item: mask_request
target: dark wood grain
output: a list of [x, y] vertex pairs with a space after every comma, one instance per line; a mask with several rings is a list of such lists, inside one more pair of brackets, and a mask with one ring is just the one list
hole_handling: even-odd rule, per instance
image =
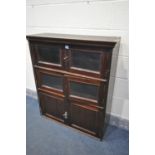
[[[111, 63], [113, 51], [114, 48], [119, 45], [120, 41], [120, 37], [112, 37], [90, 36], [71, 35], [57, 34], [37, 34], [35, 35], [28, 35], [27, 38], [29, 42], [29, 45], [35, 80], [38, 95], [40, 111], [42, 115], [51, 118], [69, 126], [73, 127], [87, 133], [102, 139], [104, 134], [104, 126], [106, 109], [108, 90], [111, 67]], [[52, 54], [51, 52], [56, 49], [59, 53], [59, 55], [54, 55], [55, 50]], [[45, 52], [52, 56], [49, 58], [44, 52]], [[43, 53], [40, 56], [39, 50]], [[39, 49], [40, 46], [43, 46], [43, 48]], [[76, 56], [80, 56], [78, 60]], [[114, 52], [118, 52], [119, 48], [118, 49]]]
[[40, 33], [42, 34], [37, 34], [27, 35], [27, 39], [33, 41], [41, 41], [41, 43], [46, 42], [44, 43], [48, 43], [52, 41], [55, 43], [63, 43], [67, 44], [71, 43], [75, 43], [75, 45], [88, 45], [97, 46], [101, 45], [103, 47], [114, 47], [116, 43], [120, 41], [120, 37], [116, 37], [94, 36], [88, 35], [90, 36], [82, 35], [74, 35], [66, 34], [44, 33]]

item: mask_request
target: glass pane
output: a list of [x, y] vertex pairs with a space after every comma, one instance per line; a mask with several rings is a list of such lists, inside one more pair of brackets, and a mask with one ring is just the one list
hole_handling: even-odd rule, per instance
[[81, 97], [93, 99], [97, 100], [98, 90], [98, 86], [87, 84], [80, 83], [74, 82], [70, 82], [70, 89], [71, 95], [73, 95]]
[[71, 65], [72, 67], [76, 67], [78, 68], [90, 70], [95, 71], [99, 71], [100, 65], [100, 53], [85, 52], [74, 50], [75, 51], [71, 51]]
[[42, 77], [42, 85], [44, 85], [50, 87], [51, 87], [62, 90], [63, 88], [63, 78], [58, 76], [49, 75], [45, 74], [43, 74]]
[[39, 56], [39, 60], [42, 61], [53, 63], [60, 64], [60, 49], [58, 47], [43, 45], [37, 45], [38, 52]]

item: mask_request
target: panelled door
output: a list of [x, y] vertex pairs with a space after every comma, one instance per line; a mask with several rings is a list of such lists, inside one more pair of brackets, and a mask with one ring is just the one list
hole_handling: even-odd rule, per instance
[[33, 52], [31, 53], [34, 60], [34, 69], [37, 80], [37, 86], [40, 99], [40, 105], [42, 113], [47, 116], [68, 124], [74, 127], [87, 132], [94, 135], [100, 135], [102, 134], [100, 121], [102, 122], [104, 106], [104, 98], [102, 97], [105, 92], [106, 84], [106, 74], [108, 71], [108, 60], [109, 56], [108, 53], [98, 49], [97, 50], [84, 47], [77, 47], [73, 45], [46, 44], [42, 43], [36, 43], [32, 45]]

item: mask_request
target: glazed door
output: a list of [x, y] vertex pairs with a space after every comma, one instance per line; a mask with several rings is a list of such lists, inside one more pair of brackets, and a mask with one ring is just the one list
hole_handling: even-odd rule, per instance
[[65, 48], [65, 55], [64, 59], [65, 65], [68, 71], [70, 72], [79, 74], [89, 76], [100, 78], [107, 78], [109, 73], [110, 65], [109, 61], [111, 56], [111, 52], [108, 51], [110, 50], [97, 48], [95, 49], [90, 47], [84, 46], [66, 45]]
[[57, 69], [63, 69], [64, 65], [63, 67], [63, 52], [64, 46], [60, 44], [50, 43], [43, 43], [36, 42], [32, 43], [31, 47], [33, 51], [31, 54], [32, 54], [33, 61], [33, 65], [37, 65], [39, 66], [52, 68]]

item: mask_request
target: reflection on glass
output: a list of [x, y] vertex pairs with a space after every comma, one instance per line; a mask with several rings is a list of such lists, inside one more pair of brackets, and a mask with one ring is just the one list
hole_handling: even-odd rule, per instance
[[51, 87], [62, 90], [63, 88], [63, 78], [58, 76], [49, 75], [45, 74], [43, 74], [42, 77], [42, 85], [44, 85], [50, 87]]
[[39, 59], [40, 61], [44, 61], [46, 62], [60, 64], [60, 51], [58, 47], [51, 46], [37, 45], [37, 50], [39, 55]]
[[93, 99], [97, 100], [98, 88], [99, 87], [94, 85], [81, 83], [74, 82], [70, 82], [70, 91], [71, 95], [73, 95], [81, 97]]
[[90, 70], [95, 71], [99, 71], [100, 65], [100, 53], [84, 52], [78, 50], [74, 50], [72, 51], [71, 52], [71, 65], [72, 67], [76, 67], [78, 68]]

